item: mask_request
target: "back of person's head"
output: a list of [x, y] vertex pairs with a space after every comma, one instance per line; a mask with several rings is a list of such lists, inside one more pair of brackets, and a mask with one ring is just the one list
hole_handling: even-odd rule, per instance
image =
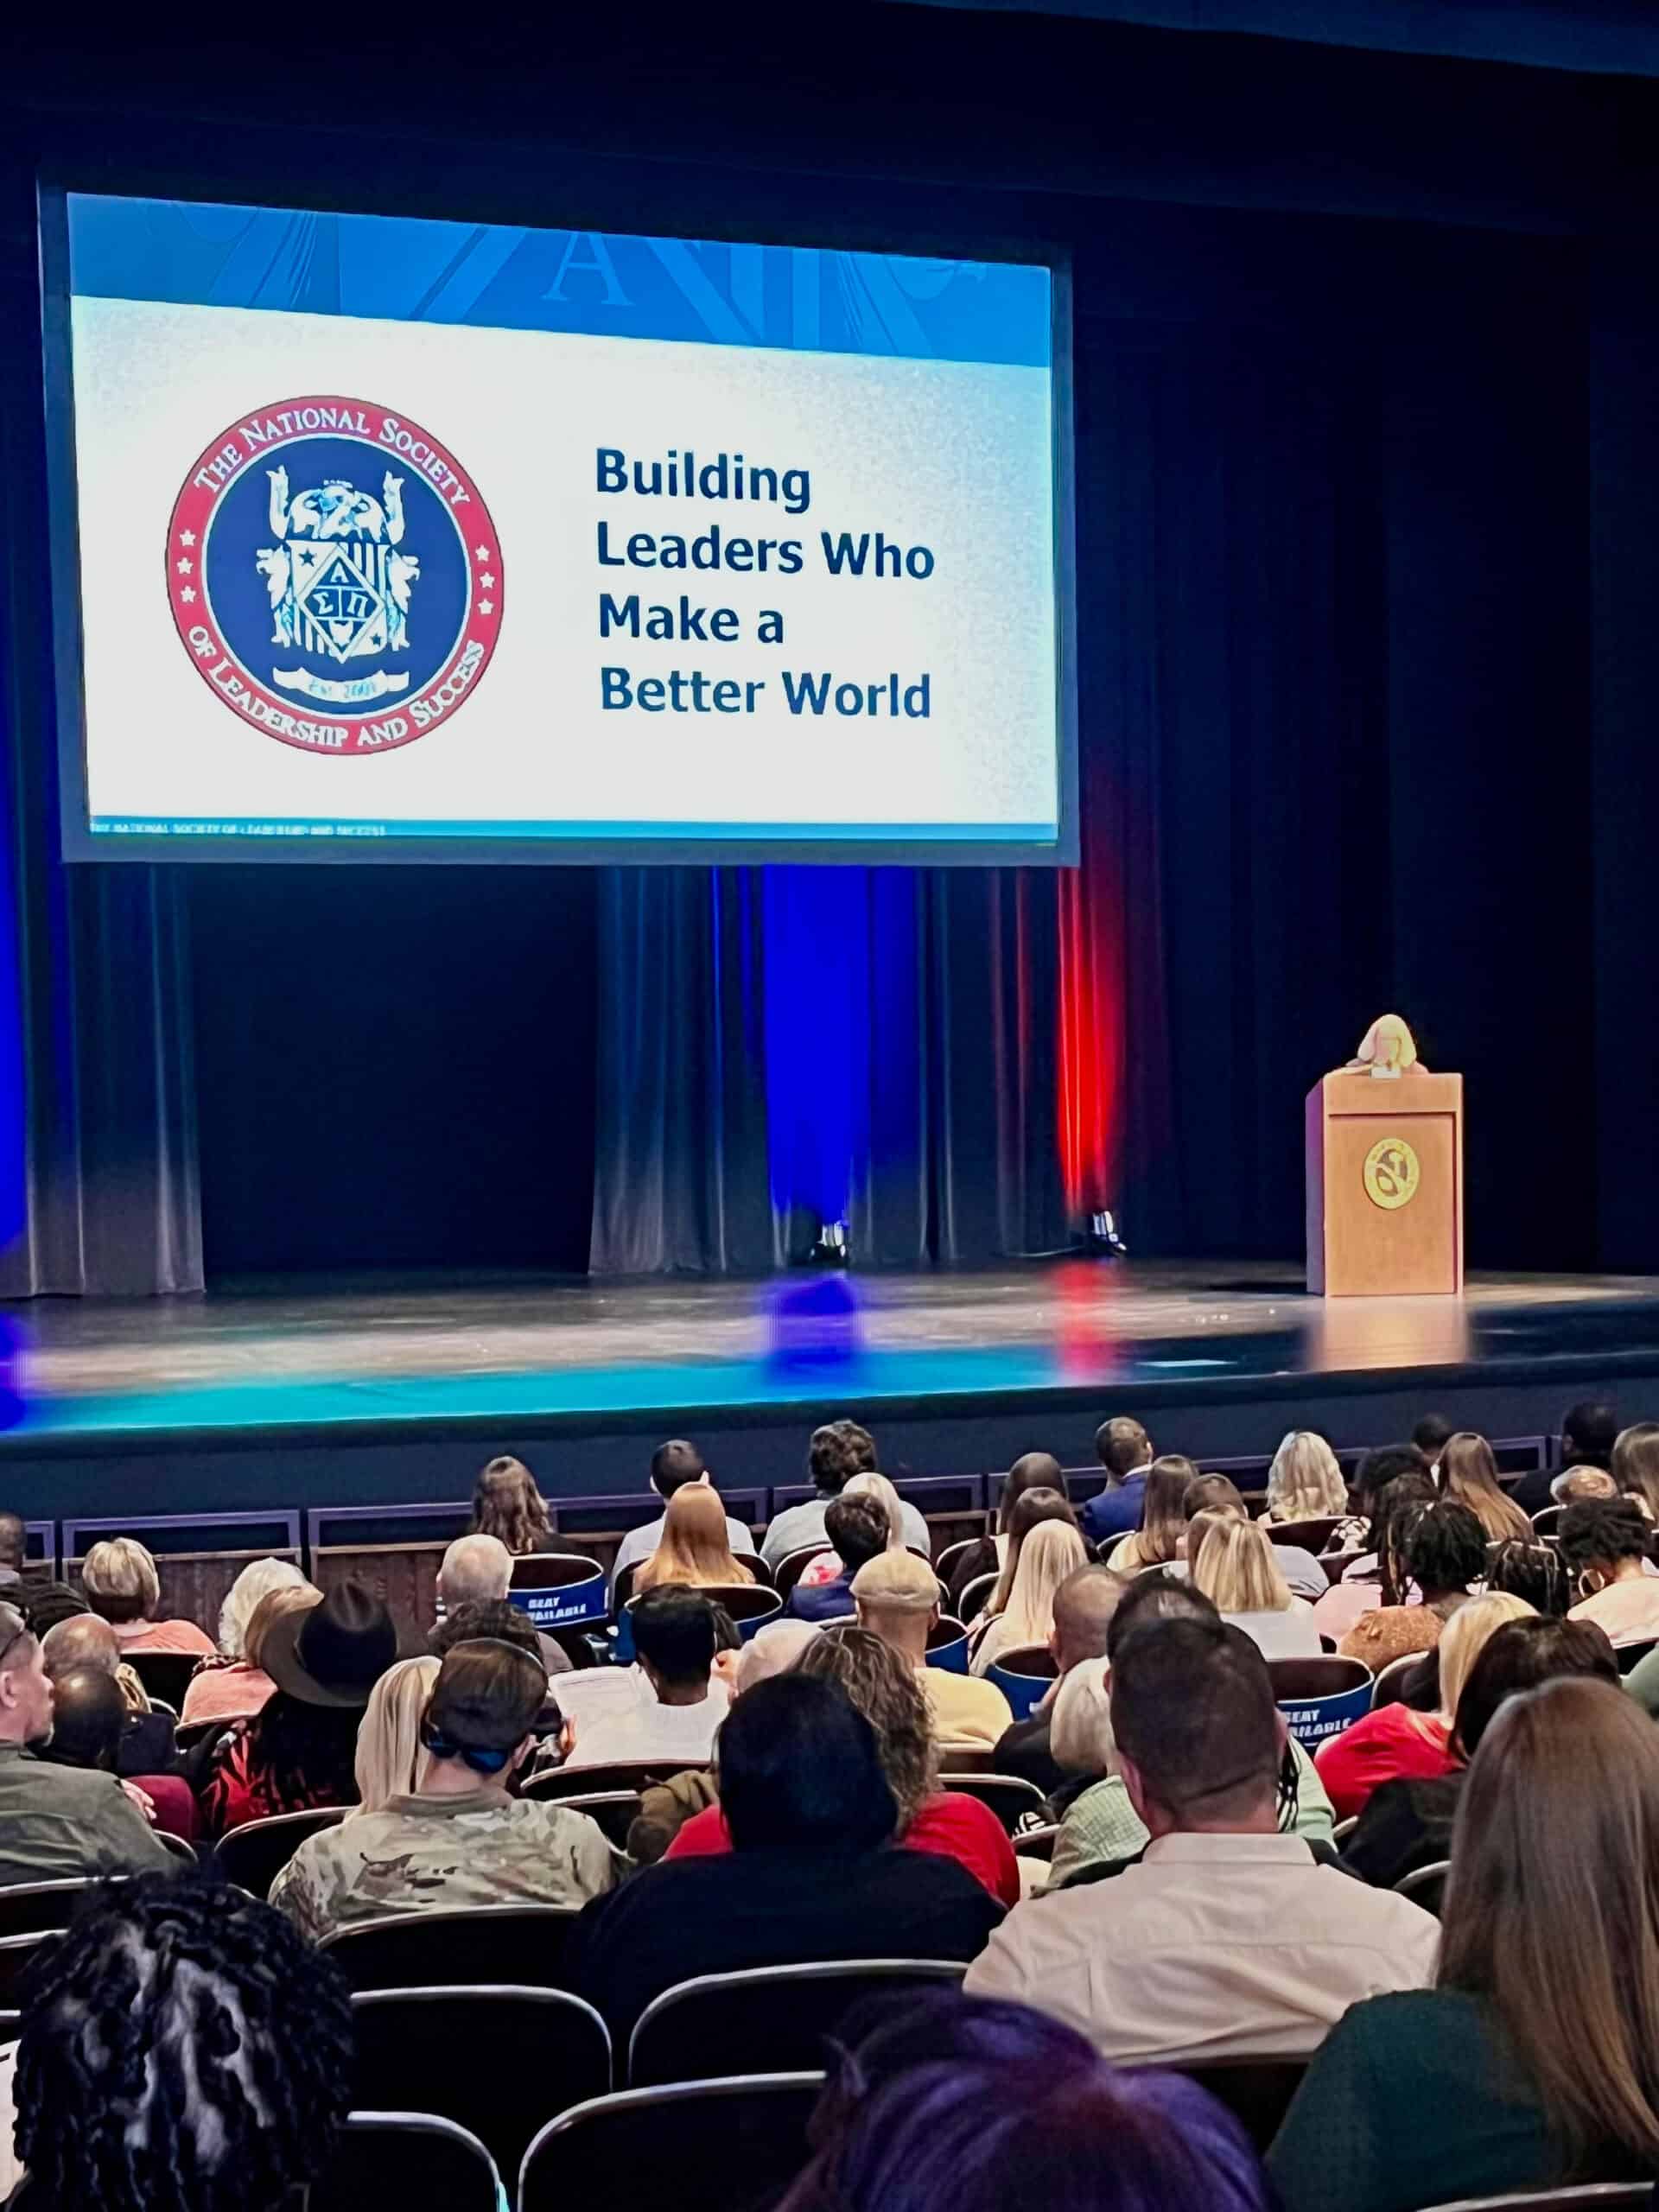
[[1347, 1488], [1336, 1455], [1327, 1440], [1315, 1431], [1289, 1431], [1281, 1440], [1269, 1466], [1267, 1483], [1268, 1518], [1281, 1522], [1339, 1516], [1347, 1511]]
[[842, 2052], [810, 2125], [814, 2155], [784, 2200], [779, 2212], [1000, 2212], [1027, 2203], [1047, 2212], [1268, 2212], [1273, 2194], [1239, 2122], [1193, 2082], [1175, 2073], [1116, 2071], [1074, 2028], [1021, 2005], [949, 1994], [884, 2009], [865, 2036]]
[[46, 2205], [111, 2212], [266, 2212], [330, 2169], [351, 2094], [355, 2049], [350, 1999], [340, 1971], [270, 1906], [196, 1872], [137, 1878], [105, 1891], [63, 1935], [35, 1954], [24, 1985], [25, 2012], [16, 2069], [18, 2154]]
[[10, 1510], [0, 1511], [0, 1567], [10, 1568], [15, 1572], [21, 1570], [24, 1563], [27, 1535], [26, 1524], [22, 1516]]
[[437, 1593], [445, 1611], [474, 1601], [498, 1602], [505, 1599], [512, 1580], [513, 1555], [499, 1537], [475, 1531], [455, 1539], [446, 1549], [437, 1575]]
[[1489, 1541], [1522, 1538], [1529, 1533], [1529, 1523], [1524, 1512], [1502, 1489], [1495, 1455], [1486, 1439], [1475, 1431], [1457, 1431], [1444, 1445], [1438, 1465], [1442, 1496], [1467, 1506], [1477, 1516]]
[[1436, 1413], [1429, 1413], [1419, 1419], [1411, 1433], [1410, 1441], [1430, 1464], [1436, 1462], [1446, 1441], [1453, 1433], [1453, 1425], [1443, 1416]]
[[1192, 1515], [1186, 1524], [1181, 1554], [1185, 1560], [1190, 1575], [1210, 1535], [1225, 1528], [1246, 1523], [1249, 1517], [1243, 1511], [1235, 1512], [1229, 1507], [1217, 1510], [1207, 1509]]
[[901, 1545], [905, 1540], [904, 1509], [894, 1484], [885, 1475], [871, 1471], [865, 1471], [850, 1477], [841, 1494], [843, 1498], [857, 1497], [877, 1502], [887, 1516], [889, 1545]]
[[1109, 1772], [1114, 1744], [1110, 1717], [1108, 1669], [1100, 1662], [1084, 1662], [1065, 1672], [1047, 1707], [1049, 1752], [1055, 1765], [1069, 1775], [1103, 1777]]
[[991, 1615], [1006, 1611], [1010, 1604], [1019, 1572], [1022, 1551], [1031, 1534], [1044, 1523], [1057, 1522], [1078, 1531], [1077, 1513], [1062, 1491], [1039, 1488], [1026, 1491], [1017, 1501], [1010, 1516], [1007, 1551], [999, 1578], [986, 1609]]
[[1292, 1605], [1293, 1593], [1275, 1560], [1274, 1547], [1262, 1523], [1229, 1515], [1216, 1516], [1189, 1563], [1193, 1586], [1223, 1612], [1286, 1611]]
[[688, 1484], [703, 1482], [709, 1471], [700, 1449], [690, 1440], [674, 1439], [664, 1441], [654, 1450], [650, 1463], [650, 1478], [653, 1488], [665, 1501]]
[[1147, 1624], [1126, 1637], [1112, 1661], [1111, 1714], [1120, 1764], [1131, 1799], [1154, 1833], [1155, 1814], [1166, 1827], [1223, 1828], [1246, 1822], [1274, 1802], [1281, 1755], [1281, 1727], [1265, 1661], [1256, 1645], [1239, 1630], [1209, 1621], [1171, 1618]]
[[1582, 1401], [1569, 1408], [1562, 1419], [1563, 1465], [1589, 1464], [1609, 1467], [1618, 1430], [1618, 1422], [1614, 1407], [1604, 1401]]
[[1609, 1459], [1610, 1471], [1618, 1491], [1635, 1497], [1642, 1503], [1649, 1520], [1659, 1523], [1659, 1423], [1647, 1421], [1633, 1424], [1618, 1432]]
[[72, 1668], [54, 1678], [51, 1739], [41, 1753], [58, 1764], [113, 1772], [127, 1716], [126, 1701], [113, 1674], [99, 1668], [83, 1665]]
[[1489, 1640], [1504, 1626], [1535, 1617], [1525, 1600], [1509, 1593], [1489, 1592], [1459, 1606], [1446, 1623], [1436, 1649], [1441, 1716], [1450, 1724], [1454, 1720], [1461, 1694], [1474, 1666]]
[[486, 1638], [514, 1644], [541, 1662], [543, 1655], [540, 1636], [527, 1614], [507, 1600], [473, 1600], [456, 1607], [438, 1624], [429, 1640], [433, 1655], [441, 1658], [457, 1644]]
[[1622, 1496], [1611, 1499], [1591, 1500], [1569, 1505], [1563, 1512], [1557, 1530], [1560, 1554], [1578, 1599], [1585, 1598], [1604, 1585], [1623, 1561], [1645, 1560], [1649, 1553], [1653, 1531], [1634, 1498]]
[[1651, 2172], [1659, 2157], [1659, 1735], [1643, 1709], [1610, 1681], [1573, 1678], [1553, 1680], [1507, 1699], [1482, 1735], [1460, 1793], [1443, 1910], [1438, 1984], [1484, 1999], [1542, 2107], [1546, 2133], [1573, 2167], [1588, 2153], [1622, 2149]]
[[48, 1676], [54, 1681], [73, 1669], [94, 1668], [113, 1679], [121, 1662], [120, 1646], [112, 1625], [96, 1614], [83, 1611], [58, 1623], [41, 1637], [43, 1665]]
[[1052, 1604], [1054, 1657], [1063, 1674], [1090, 1658], [1103, 1657], [1111, 1621], [1129, 1586], [1106, 1566], [1086, 1564], [1074, 1569], [1056, 1588]]
[[[1562, 1505], [1590, 1500], [1616, 1497], [1621, 1494], [1620, 1488], [1611, 1473], [1598, 1467], [1586, 1465], [1573, 1468], [1560, 1478], [1558, 1502]], [[1646, 1518], [1645, 1502], [1640, 1492], [1633, 1491], [1628, 1493], [1643, 1510]]]
[[1014, 1508], [1020, 1497], [1030, 1490], [1050, 1489], [1064, 1493], [1065, 1486], [1064, 1471], [1058, 1459], [1050, 1453], [1033, 1451], [1016, 1459], [1007, 1472], [999, 1500], [997, 1525], [999, 1533], [1007, 1533]]
[[899, 1828], [906, 1827], [935, 1788], [937, 1770], [930, 1709], [915, 1672], [879, 1636], [861, 1627], [838, 1625], [828, 1629], [803, 1650], [795, 1668], [799, 1674], [837, 1682], [874, 1730], [884, 1771], [898, 1808]]
[[885, 1507], [878, 1497], [844, 1491], [830, 1501], [825, 1511], [825, 1535], [842, 1560], [843, 1570], [850, 1574], [889, 1548], [892, 1527]]
[[281, 1584], [257, 1602], [243, 1632], [244, 1660], [251, 1668], [263, 1669], [266, 1641], [277, 1624], [290, 1614], [304, 1611], [321, 1602], [322, 1591], [307, 1581], [295, 1585]]
[[547, 1694], [547, 1675], [540, 1661], [518, 1646], [492, 1638], [456, 1643], [444, 1654], [430, 1690], [420, 1731], [420, 1742], [435, 1760], [461, 1763], [485, 1779], [500, 1775], [526, 1757]]
[[[1477, 1516], [1465, 1506], [1451, 1500], [1438, 1500], [1408, 1508], [1403, 1521], [1392, 1526], [1389, 1541], [1407, 1576], [1425, 1596], [1466, 1591], [1484, 1577], [1486, 1565], [1487, 1537]], [[1397, 1587], [1393, 1593], [1396, 1603], [1404, 1596]]]
[[1053, 1600], [1064, 1580], [1088, 1562], [1087, 1546], [1069, 1516], [1046, 1519], [1027, 1532], [1020, 1550], [1005, 1607], [998, 1608], [1006, 1624], [1005, 1641], [1011, 1645], [1047, 1643], [1053, 1633]]
[[662, 1537], [655, 1551], [641, 1564], [634, 1577], [633, 1590], [642, 1592], [664, 1585], [720, 1587], [749, 1580], [751, 1573], [732, 1554], [722, 1501], [712, 1489], [700, 1484], [683, 1485], [666, 1502]]
[[1107, 1627], [1106, 1657], [1112, 1664], [1127, 1637], [1141, 1629], [1167, 1619], [1198, 1620], [1219, 1630], [1221, 1624], [1218, 1610], [1209, 1598], [1194, 1588], [1191, 1582], [1162, 1573], [1139, 1575], [1129, 1586], [1112, 1615]]
[[498, 1537], [515, 1558], [534, 1551], [550, 1532], [550, 1518], [546, 1503], [530, 1470], [520, 1459], [509, 1456], [499, 1456], [487, 1462], [476, 1478], [473, 1503], [473, 1531]]
[[760, 1681], [792, 1669], [823, 1632], [816, 1625], [792, 1619], [778, 1619], [766, 1622], [741, 1649], [733, 1694], [741, 1696]]
[[907, 1550], [889, 1548], [861, 1567], [854, 1577], [850, 1592], [861, 1624], [902, 1648], [911, 1645], [919, 1647], [939, 1607], [940, 1587], [931, 1567]]
[[869, 1432], [851, 1420], [841, 1419], [818, 1427], [809, 1440], [807, 1471], [822, 1496], [837, 1495], [854, 1474], [877, 1470], [875, 1442]]
[[397, 1662], [375, 1684], [359, 1723], [355, 1762], [359, 1802], [353, 1815], [382, 1810], [393, 1798], [411, 1795], [417, 1784], [422, 1754], [420, 1728], [441, 1664], [436, 1656], [417, 1656]]
[[1098, 1460], [1112, 1477], [1121, 1478], [1151, 1462], [1154, 1453], [1147, 1430], [1138, 1420], [1127, 1416], [1113, 1416], [1103, 1422], [1095, 1433], [1094, 1446]]
[[218, 1644], [222, 1655], [236, 1660], [245, 1659], [246, 1628], [258, 1603], [276, 1589], [310, 1587], [300, 1568], [291, 1562], [273, 1556], [251, 1561], [238, 1575], [221, 1605], [218, 1623]]
[[23, 1611], [35, 1636], [42, 1638], [55, 1626], [67, 1619], [85, 1615], [89, 1608], [85, 1592], [63, 1581], [52, 1580], [42, 1583], [30, 1583], [13, 1591], [10, 1600]]
[[1485, 1580], [1488, 1592], [1510, 1593], [1525, 1600], [1539, 1615], [1559, 1616], [1565, 1613], [1571, 1600], [1567, 1574], [1557, 1548], [1535, 1537], [1503, 1541], [1489, 1547]]
[[838, 1683], [808, 1676], [797, 1669], [758, 1684], [735, 1700], [720, 1730], [716, 1749], [721, 1808], [737, 1851], [785, 1848], [867, 1853], [890, 1840], [898, 1824], [898, 1806], [883, 1768], [875, 1732]]
[[119, 1625], [154, 1617], [160, 1601], [159, 1579], [154, 1558], [145, 1547], [132, 1539], [118, 1537], [93, 1544], [82, 1564], [82, 1582], [88, 1608]]
[[1194, 1462], [1183, 1455], [1166, 1454], [1154, 1459], [1148, 1466], [1140, 1538], [1145, 1565], [1175, 1560], [1185, 1527], [1185, 1501], [1186, 1491], [1199, 1475]]
[[1352, 1488], [1356, 1509], [1370, 1516], [1372, 1524], [1372, 1548], [1381, 1523], [1382, 1495], [1389, 1484], [1407, 1476], [1422, 1477], [1424, 1496], [1433, 1495], [1429, 1458], [1414, 1443], [1376, 1446], [1364, 1452], [1356, 1470]]
[[670, 1584], [652, 1588], [631, 1602], [630, 1615], [639, 1661], [662, 1687], [681, 1689], [708, 1684], [716, 1648], [715, 1617], [710, 1602], [696, 1589]]
[[1189, 1522], [1201, 1513], [1229, 1513], [1249, 1518], [1249, 1510], [1242, 1494], [1230, 1478], [1220, 1474], [1200, 1474], [1188, 1484], [1183, 1501], [1183, 1510]]
[[[1472, 1758], [1498, 1709], [1509, 1697], [1557, 1677], [1584, 1676], [1618, 1685], [1620, 1679], [1615, 1651], [1605, 1631], [1593, 1623], [1528, 1615], [1501, 1624], [1479, 1649], [1454, 1700], [1442, 1702], [1454, 1715], [1453, 1742], [1465, 1761]], [[1471, 1608], [1464, 1606], [1453, 1618], [1454, 1621]]]

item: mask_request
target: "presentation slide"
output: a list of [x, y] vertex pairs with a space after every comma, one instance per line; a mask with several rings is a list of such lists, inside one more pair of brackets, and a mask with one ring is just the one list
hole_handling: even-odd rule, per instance
[[1042, 266], [64, 194], [43, 200], [66, 848], [72, 856], [676, 859], [1073, 860], [1061, 272]]

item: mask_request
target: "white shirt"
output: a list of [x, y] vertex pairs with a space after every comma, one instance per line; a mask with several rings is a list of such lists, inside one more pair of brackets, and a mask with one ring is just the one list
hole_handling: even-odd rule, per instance
[[1222, 1618], [1249, 1637], [1268, 1660], [1321, 1656], [1323, 1649], [1319, 1628], [1314, 1624], [1313, 1607], [1303, 1599], [1293, 1597], [1290, 1606], [1283, 1610], [1225, 1612]]
[[[622, 1540], [612, 1571], [612, 1588], [623, 1569], [645, 1559], [658, 1548], [664, 1537], [666, 1515], [628, 1532]], [[755, 1549], [752, 1534], [747, 1525], [727, 1516], [726, 1526], [728, 1548], [734, 1553], [753, 1556]]]
[[640, 1675], [641, 1693], [587, 1721], [577, 1719], [575, 1743], [564, 1770], [622, 1762], [682, 1761], [688, 1764], [706, 1764], [712, 1758], [715, 1738], [728, 1707], [729, 1695], [724, 1685], [711, 1679], [706, 1698], [696, 1704], [671, 1706], [659, 1702], [647, 1681]]
[[1027, 1901], [1014, 1908], [965, 1978], [968, 1994], [1024, 2001], [1075, 2026], [1113, 2062], [1178, 2065], [1224, 2057], [1297, 2055], [1314, 2049], [1351, 2004], [1374, 1994], [1428, 1986], [1435, 1967], [1440, 1925], [1427, 1911], [1390, 1891], [1373, 1889], [1313, 1859], [1307, 1844], [1296, 1835], [1174, 1834], [1149, 1843], [1142, 1860], [1110, 1878]]
[[[767, 1565], [774, 1567], [792, 1552], [828, 1541], [823, 1518], [831, 1499], [818, 1497], [788, 1509], [773, 1519], [766, 1531], [760, 1554]], [[899, 1501], [905, 1545], [928, 1558], [931, 1557], [931, 1535], [925, 1518], [909, 1501]]]

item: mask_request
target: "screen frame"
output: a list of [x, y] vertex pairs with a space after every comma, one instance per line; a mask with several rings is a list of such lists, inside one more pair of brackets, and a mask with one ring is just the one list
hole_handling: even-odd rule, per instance
[[[1079, 863], [1075, 442], [1071, 251], [1056, 241], [926, 238], [876, 245], [861, 235], [769, 236], [761, 225], [721, 228], [699, 221], [699, 239], [1006, 262], [1047, 270], [1051, 281], [1057, 833], [1052, 842], [1008, 841], [981, 835], [817, 838], [708, 836], [524, 838], [402, 836], [181, 837], [93, 833], [89, 822], [67, 205], [71, 194], [225, 205], [219, 193], [163, 188], [154, 179], [41, 173], [37, 177], [48, 546], [60, 857], [67, 863], [507, 866], [819, 865], [880, 867], [1075, 867]], [[519, 217], [526, 226], [555, 230], [575, 226], [620, 235], [677, 237], [664, 227], [622, 233], [613, 220], [586, 221], [576, 207]], [[316, 212], [369, 216], [397, 213], [341, 193]], [[241, 188], [232, 204], [265, 208], [305, 205], [304, 194], [283, 202]], [[435, 219], [467, 220], [462, 212]]]

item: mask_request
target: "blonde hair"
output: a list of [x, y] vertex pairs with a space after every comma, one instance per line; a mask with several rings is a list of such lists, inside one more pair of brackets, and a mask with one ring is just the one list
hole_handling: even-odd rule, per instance
[[154, 1558], [144, 1546], [134, 1540], [122, 1537], [94, 1543], [82, 1564], [82, 1584], [91, 1610], [117, 1625], [143, 1618], [153, 1618], [160, 1599], [159, 1578]]
[[1506, 1592], [1493, 1592], [1468, 1599], [1453, 1611], [1445, 1624], [1437, 1645], [1440, 1717], [1450, 1725], [1454, 1722], [1459, 1701], [1477, 1659], [1496, 1630], [1513, 1621], [1537, 1618], [1535, 1608], [1524, 1599]]
[[223, 1602], [219, 1617], [218, 1640], [221, 1653], [238, 1661], [245, 1656], [247, 1626], [261, 1600], [277, 1588], [309, 1587], [299, 1567], [274, 1556], [253, 1560], [241, 1570]]
[[1402, 1017], [1392, 1013], [1382, 1014], [1372, 1022], [1357, 1048], [1356, 1058], [1368, 1065], [1375, 1065], [1379, 1056], [1379, 1046], [1384, 1035], [1398, 1039], [1400, 1050], [1397, 1065], [1402, 1070], [1416, 1065], [1418, 1057], [1416, 1046], [1408, 1027]]
[[354, 1770], [359, 1797], [348, 1819], [382, 1809], [394, 1798], [412, 1793], [416, 1786], [421, 1755], [419, 1728], [441, 1662], [435, 1656], [416, 1656], [395, 1664], [374, 1684], [359, 1726]]
[[846, 1483], [840, 1495], [846, 1497], [862, 1494], [872, 1496], [880, 1503], [887, 1513], [889, 1529], [888, 1549], [904, 1548], [905, 1541], [902, 1508], [896, 1489], [888, 1478], [878, 1472], [866, 1471], [855, 1475]]
[[1046, 1643], [1053, 1628], [1053, 1603], [1056, 1592], [1071, 1573], [1088, 1562], [1087, 1548], [1078, 1530], [1067, 1520], [1053, 1519], [1040, 1522], [1026, 1534], [1006, 1606], [994, 1618], [996, 1647], [1003, 1649]]
[[1226, 1514], [1206, 1530], [1189, 1567], [1192, 1586], [1212, 1601], [1222, 1613], [1289, 1611], [1294, 1596], [1276, 1562], [1270, 1540], [1258, 1522]]
[[753, 1581], [753, 1573], [731, 1553], [722, 1500], [712, 1488], [696, 1482], [683, 1485], [667, 1502], [662, 1537], [656, 1550], [642, 1563], [632, 1581], [634, 1595], [668, 1584], [695, 1587], [729, 1586]]
[[1068, 1773], [1103, 1777], [1110, 1771], [1115, 1742], [1111, 1726], [1109, 1694], [1104, 1659], [1080, 1663], [1065, 1672], [1048, 1708], [1050, 1751], [1054, 1764]]
[[1477, 1433], [1465, 1431], [1454, 1433], [1444, 1444], [1438, 1460], [1441, 1496], [1466, 1507], [1480, 1522], [1488, 1542], [1531, 1539], [1531, 1525], [1524, 1511], [1500, 1489], [1495, 1457], [1486, 1440]]
[[246, 1664], [263, 1670], [265, 1642], [275, 1623], [290, 1612], [307, 1610], [320, 1602], [323, 1592], [315, 1586], [302, 1580], [300, 1584], [281, 1586], [259, 1600], [250, 1617], [244, 1635], [244, 1657]]
[[1334, 1452], [1325, 1439], [1313, 1431], [1292, 1431], [1284, 1435], [1269, 1466], [1267, 1482], [1268, 1520], [1281, 1522], [1339, 1516], [1349, 1511], [1347, 1487]]

